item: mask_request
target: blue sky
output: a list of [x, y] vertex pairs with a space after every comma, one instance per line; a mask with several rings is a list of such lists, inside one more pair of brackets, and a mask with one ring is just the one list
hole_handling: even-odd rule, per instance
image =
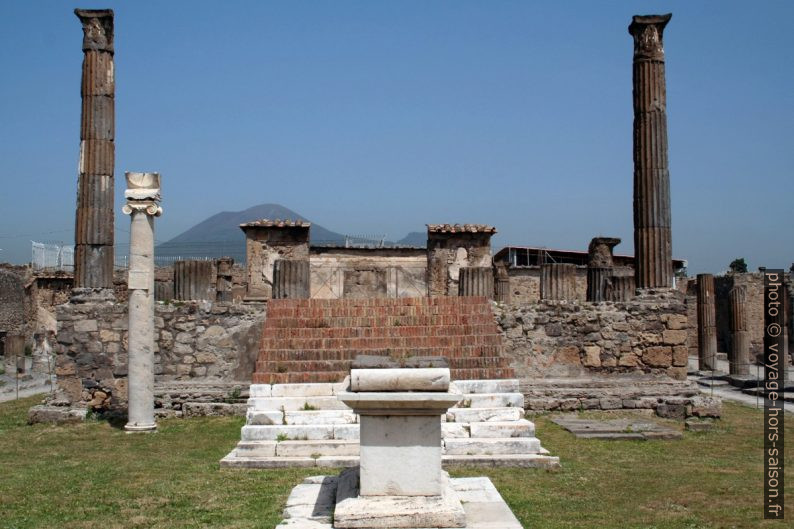
[[690, 273], [723, 271], [734, 257], [744, 256], [751, 266], [788, 267], [794, 259], [794, 227], [791, 204], [794, 197], [794, 47], [789, 34], [794, 2], [552, 2], [381, 1], [267, 2], [82, 2], [5, 0], [2, 4], [0, 111], [0, 153], [4, 183], [0, 203], [0, 261], [23, 262], [30, 260], [30, 240], [73, 242], [80, 112], [81, 29], [72, 7], [112, 7], [116, 14], [116, 173], [117, 245], [126, 245], [129, 219], [120, 214], [126, 170], [162, 172], [164, 215], [157, 220], [157, 240], [164, 241], [219, 211], [243, 209], [264, 202], [280, 203], [342, 234], [384, 233], [394, 240], [434, 222], [482, 222], [498, 226], [497, 247], [508, 244], [584, 249], [595, 234], [622, 237], [619, 253], [632, 253], [632, 162], [631, 39], [626, 29], [633, 14], [674, 13], [665, 33], [674, 256], [690, 260]]

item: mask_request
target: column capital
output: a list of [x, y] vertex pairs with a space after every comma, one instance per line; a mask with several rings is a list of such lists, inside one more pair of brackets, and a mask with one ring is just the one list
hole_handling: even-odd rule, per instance
[[663, 37], [663, 32], [672, 15], [672, 13], [661, 15], [637, 15], [633, 16], [632, 21], [628, 29], [634, 40], [634, 60], [664, 60]]
[[160, 216], [162, 212], [162, 208], [158, 205], [161, 199], [160, 194], [161, 181], [159, 173], [153, 172], [126, 172], [125, 176], [127, 183], [127, 188], [125, 191], [125, 197], [127, 202], [122, 209], [123, 213], [129, 215], [134, 211], [142, 211], [149, 215], [156, 216]]
[[87, 51], [91, 50], [98, 51], [114, 52], [113, 38], [114, 28], [114, 15], [113, 10], [109, 9], [96, 10], [92, 9], [75, 9], [74, 12], [81, 22], [83, 27], [84, 36], [83, 45], [83, 51]]

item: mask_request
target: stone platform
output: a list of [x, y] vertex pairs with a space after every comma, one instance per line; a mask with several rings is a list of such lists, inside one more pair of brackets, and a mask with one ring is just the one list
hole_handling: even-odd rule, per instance
[[[287, 500], [283, 514], [284, 520], [275, 529], [333, 529], [332, 518], [334, 511], [339, 508], [338, 503], [351, 500], [355, 494], [355, 489], [344, 474], [337, 476], [316, 476], [307, 478], [293, 489]], [[452, 491], [462, 503], [467, 526], [463, 529], [522, 529], [521, 525], [490, 480], [484, 476], [473, 478], [452, 478], [448, 481]], [[390, 502], [390, 497], [383, 497], [384, 504]]]
[[[240, 442], [219, 464], [224, 468], [335, 467], [350, 467], [359, 465], [359, 417], [336, 397], [350, 385], [347, 381], [339, 383], [290, 384], [255, 384], [250, 387], [246, 425], [242, 429]], [[442, 460], [444, 467], [459, 465], [526, 467], [559, 469], [559, 458], [550, 456], [535, 435], [535, 425], [524, 418], [524, 397], [518, 390], [518, 379], [502, 380], [460, 380], [451, 382], [451, 390], [463, 394], [461, 402], [441, 417], [442, 447]]]

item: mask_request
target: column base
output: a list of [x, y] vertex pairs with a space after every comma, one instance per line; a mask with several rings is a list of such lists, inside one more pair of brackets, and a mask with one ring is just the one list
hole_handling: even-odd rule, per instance
[[157, 427], [156, 423], [146, 424], [128, 424], [124, 426], [125, 433], [154, 433], [157, 431]]

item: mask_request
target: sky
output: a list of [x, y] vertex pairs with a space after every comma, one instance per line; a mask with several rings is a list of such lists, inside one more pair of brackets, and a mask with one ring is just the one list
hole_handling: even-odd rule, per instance
[[794, 47], [789, 34], [794, 2], [680, 1], [321, 1], [287, 2], [255, 1], [83, 2], [4, 0], [0, 5], [0, 72], [0, 154], [3, 188], [0, 199], [0, 262], [29, 262], [31, 241], [73, 243], [80, 119], [81, 28], [73, 7], [115, 9], [116, 123], [116, 245], [121, 254], [128, 245], [129, 218], [122, 215], [124, 171], [158, 171], [162, 174], [164, 214], [156, 220], [157, 241], [166, 241], [217, 212], [242, 210], [260, 203], [281, 203], [333, 231], [350, 234], [384, 234], [394, 241], [431, 223], [488, 223], [499, 229], [493, 246], [520, 245], [585, 250], [592, 236], [603, 235], [623, 238], [615, 252], [632, 254], [632, 40], [626, 29], [633, 14], [674, 13], [665, 33], [673, 256], [688, 260], [690, 274], [723, 271], [734, 258], [745, 257], [750, 267], [788, 267], [794, 260], [794, 173]]

